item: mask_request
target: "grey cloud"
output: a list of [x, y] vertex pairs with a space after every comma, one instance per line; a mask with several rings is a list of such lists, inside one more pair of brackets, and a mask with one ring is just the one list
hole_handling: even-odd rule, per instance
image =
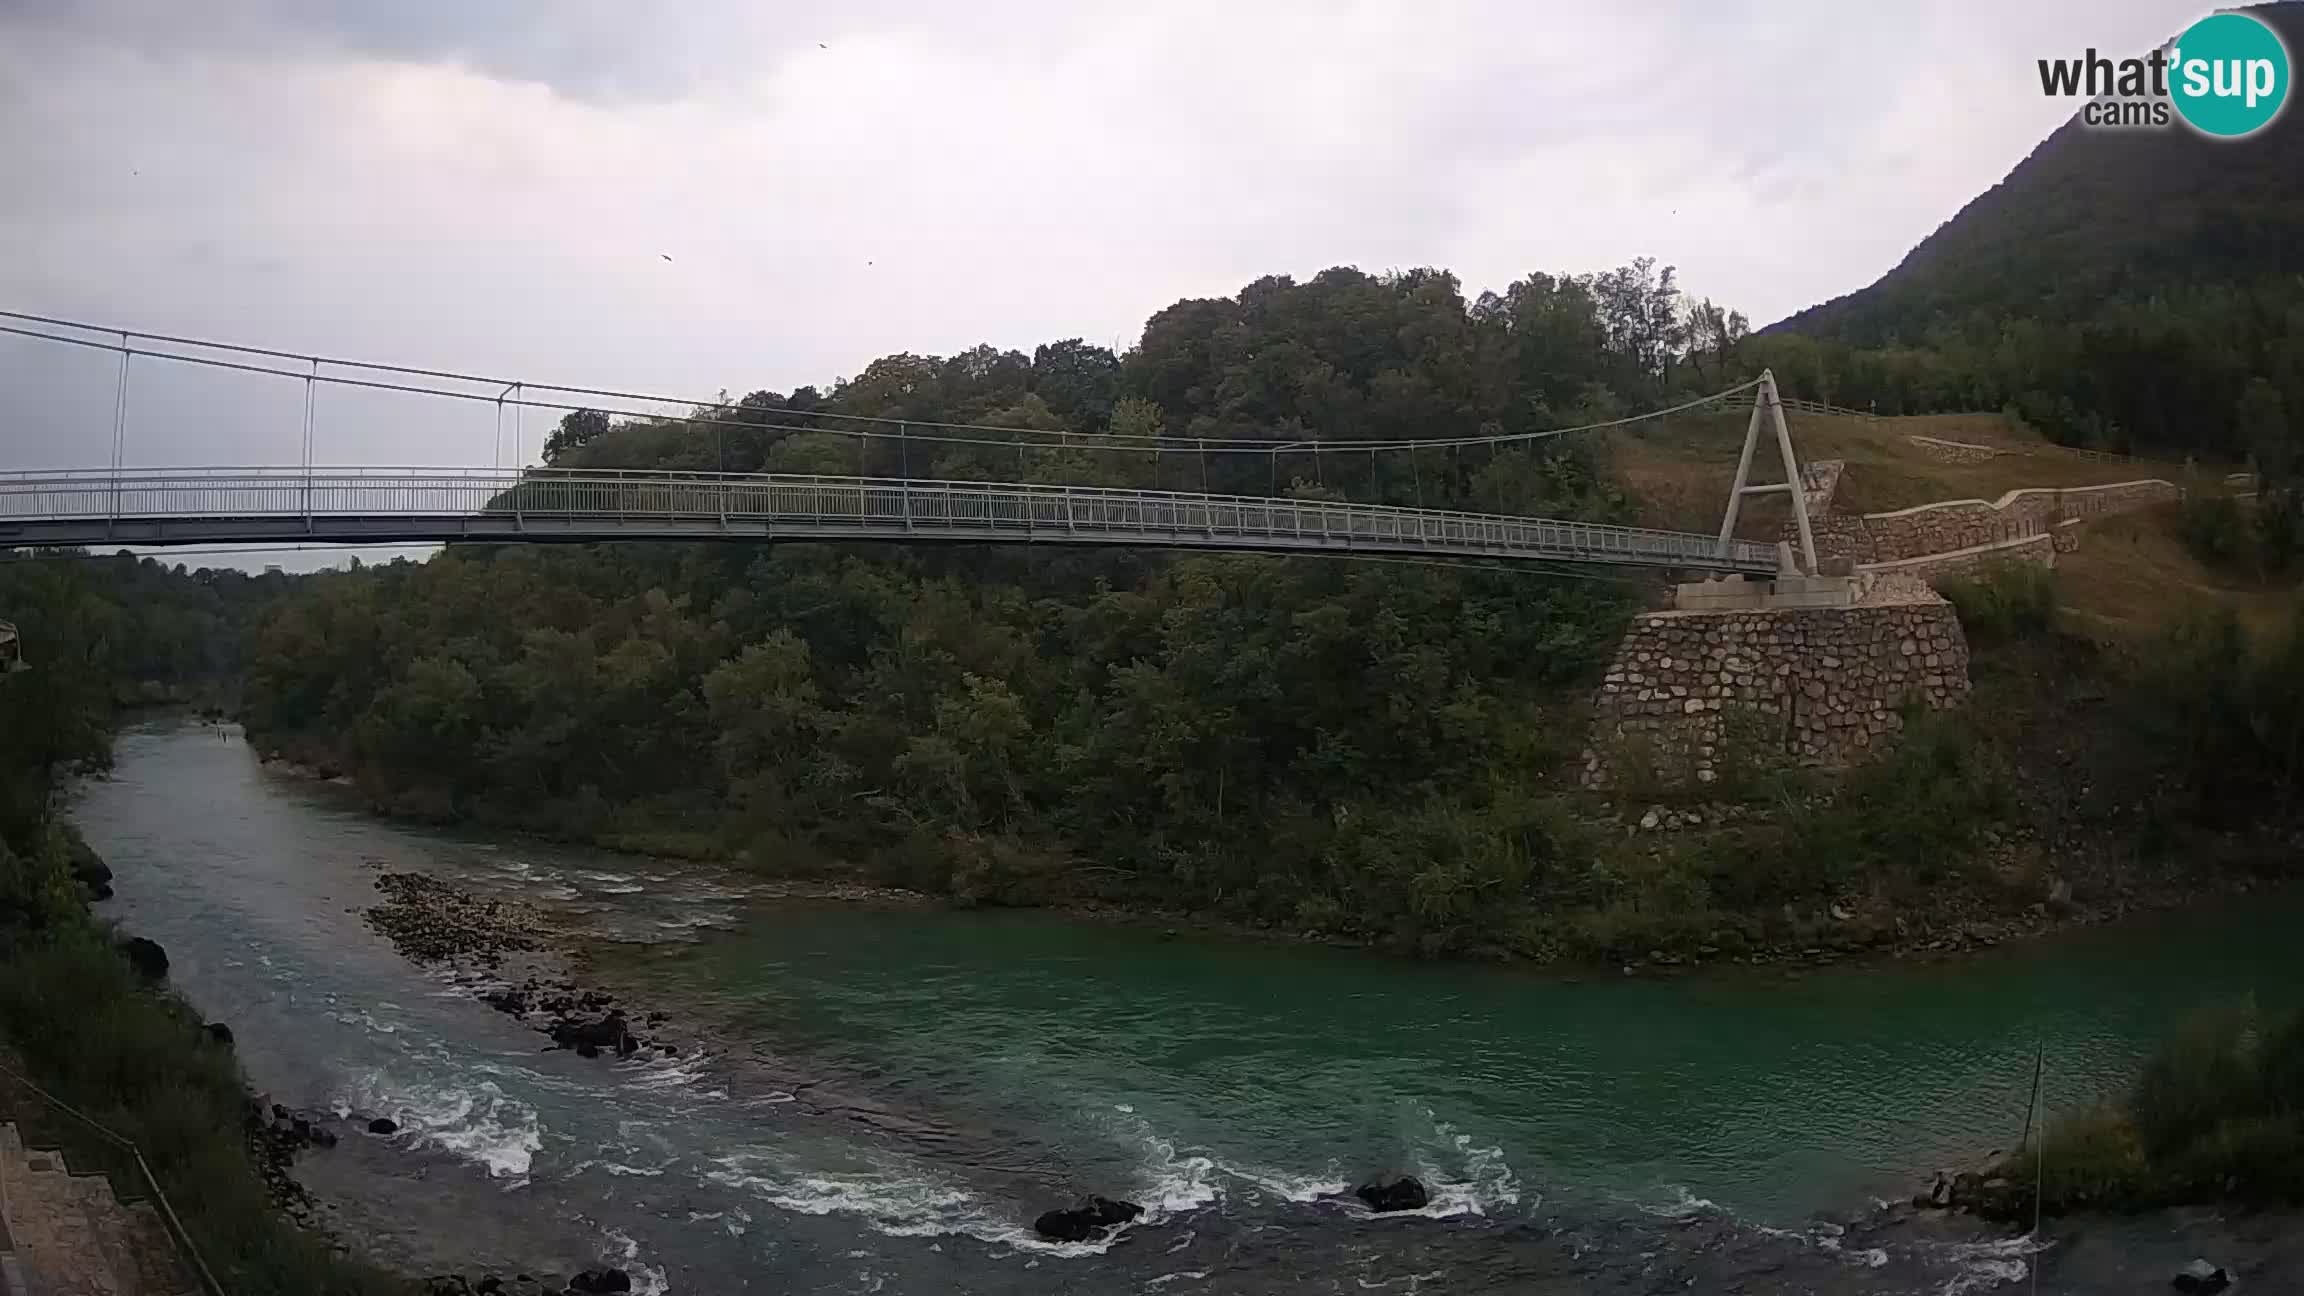
[[[1678, 264], [1686, 287], [1766, 320], [1861, 285], [2025, 153], [2057, 116], [2024, 81], [2043, 46], [2141, 40], [2187, 15], [2171, 0], [2013, 6], [1969, 0], [1921, 10], [1835, 3], [1540, 5], [1387, 0], [1351, 5], [940, 4], [935, 0], [637, 5], [578, 0], [553, 5], [0, 0], [0, 247], [0, 306], [392, 361], [681, 393], [823, 383], [882, 354], [1083, 336], [1127, 344], [1148, 314], [1181, 297], [1229, 293], [1261, 273], [1444, 265], [1476, 292], [1532, 270], [1595, 270], [1645, 254]], [[140, 386], [133, 441], [147, 463], [274, 455], [294, 446], [294, 405], [263, 386]], [[0, 340], [0, 410], [47, 409], [0, 449], [0, 467], [86, 461], [89, 419], [107, 427], [102, 371], [47, 370]], [[382, 399], [330, 405], [326, 458], [490, 462], [488, 420], [422, 416]]]
[[0, 24], [36, 25], [163, 59], [209, 54], [317, 54], [466, 66], [494, 78], [538, 83], [571, 97], [604, 101], [676, 99], [708, 88], [747, 81], [789, 55], [837, 46], [859, 31], [913, 30], [960, 41], [1032, 39], [1071, 24], [1083, 11], [1048, 0], [1010, 8], [1015, 28], [990, 28], [954, 6], [908, 4], [901, 0], [799, 0], [771, 5], [717, 0], [206, 0], [6, 0], [0, 3]]

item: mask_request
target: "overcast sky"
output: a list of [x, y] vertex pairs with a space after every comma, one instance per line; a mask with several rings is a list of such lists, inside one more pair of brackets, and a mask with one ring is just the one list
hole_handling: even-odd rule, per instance
[[[2200, 15], [2196, 0], [1588, 3], [1063, 2], [508, 0], [0, 0], [0, 308], [519, 377], [696, 393], [828, 382], [887, 352], [1019, 347], [1073, 335], [1126, 347], [1150, 313], [1182, 297], [1226, 294], [1262, 274], [1442, 265], [1476, 293], [1537, 269], [1584, 272], [1649, 254], [1679, 266], [1683, 284], [1765, 322], [1871, 281], [1969, 198], [2002, 177], [2072, 106], [2041, 96], [2033, 60], [2097, 47], [2140, 52]], [[134, 391], [128, 460], [143, 464], [295, 459], [300, 395], [221, 380]], [[0, 337], [1, 468], [107, 462], [112, 395], [107, 364]], [[342, 409], [321, 425], [323, 462], [491, 462], [492, 417], [482, 412], [412, 426]]]

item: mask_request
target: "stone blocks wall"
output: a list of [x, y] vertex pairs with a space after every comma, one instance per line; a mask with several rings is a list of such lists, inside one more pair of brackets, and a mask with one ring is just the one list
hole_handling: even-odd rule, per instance
[[1918, 435], [1908, 435], [1906, 439], [1927, 457], [1944, 463], [1965, 464], [1984, 462], [2009, 452], [1999, 447], [1947, 440]]
[[1861, 572], [1902, 572], [1931, 582], [1946, 576], [1961, 575], [2002, 563], [2019, 563], [2053, 569], [2056, 552], [2070, 552], [2066, 542], [2075, 536], [2067, 525], [2052, 532], [2041, 532], [2010, 541], [1860, 567]]
[[1719, 744], [1741, 725], [1782, 755], [1803, 763], [1837, 767], [1851, 764], [1901, 726], [1900, 709], [1910, 702], [1941, 710], [1960, 705], [1969, 692], [1967, 645], [1951, 605], [1931, 596], [1925, 600], [1872, 606], [1719, 612], [1654, 612], [1638, 617], [1619, 647], [1594, 701], [1594, 741], [1586, 756], [1586, 783], [1604, 787], [1618, 772], [1610, 767], [1631, 742], [1645, 743], [1661, 756], [1686, 761], [1700, 781], [1710, 781]]
[[1893, 561], [2006, 542], [2046, 532], [2066, 520], [2124, 512], [2183, 497], [2181, 488], [2161, 478], [2091, 487], [2024, 489], [2010, 492], [1996, 501], [1972, 500], [1949, 501], [1889, 512], [1866, 514], [1835, 513], [1810, 520], [1820, 555], [1854, 557], [1860, 564]]

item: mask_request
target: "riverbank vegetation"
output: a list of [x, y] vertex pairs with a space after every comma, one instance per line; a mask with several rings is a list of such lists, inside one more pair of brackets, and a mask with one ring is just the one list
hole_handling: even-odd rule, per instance
[[[246, 1141], [247, 1093], [233, 1054], [203, 1031], [200, 1019], [176, 996], [142, 981], [114, 947], [115, 935], [90, 916], [81, 886], [91, 857], [54, 812], [62, 778], [105, 766], [115, 704], [161, 696], [189, 696], [223, 682], [237, 667], [238, 615], [278, 589], [252, 585], [240, 573], [182, 573], [137, 560], [52, 559], [0, 565], [0, 608], [24, 630], [31, 671], [0, 680], [0, 925], [0, 1051], [38, 1083], [138, 1145], [199, 1248], [227, 1289], [242, 1296], [359, 1296], [403, 1289], [378, 1271], [336, 1256], [325, 1239], [294, 1227], [279, 1215]], [[141, 1191], [132, 1161], [13, 1082], [0, 1084], [0, 1117], [18, 1123], [32, 1141], [62, 1143], [76, 1169], [105, 1169], [126, 1195]]]
[[2021, 1150], [1993, 1169], [1976, 1199], [1979, 1209], [2012, 1218], [2029, 1217], [2034, 1183], [2040, 1185], [2042, 1210], [2050, 1214], [2082, 1209], [2137, 1210], [2224, 1199], [2259, 1204], [2304, 1202], [2304, 1012], [2267, 1017], [2246, 1003], [2208, 1010], [2187, 1023], [2147, 1058], [2128, 1092], [2117, 1101], [2049, 1123], [2040, 1148]]

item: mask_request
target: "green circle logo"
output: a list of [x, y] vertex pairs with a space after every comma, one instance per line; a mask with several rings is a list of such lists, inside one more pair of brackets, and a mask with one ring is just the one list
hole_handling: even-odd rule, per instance
[[2277, 34], [2260, 20], [2246, 14], [2225, 12], [2211, 15], [2189, 26], [2171, 50], [2168, 91], [2178, 112], [2190, 125], [2208, 135], [2231, 138], [2249, 135], [2276, 118], [2288, 94], [2292, 71], [2288, 54]]

